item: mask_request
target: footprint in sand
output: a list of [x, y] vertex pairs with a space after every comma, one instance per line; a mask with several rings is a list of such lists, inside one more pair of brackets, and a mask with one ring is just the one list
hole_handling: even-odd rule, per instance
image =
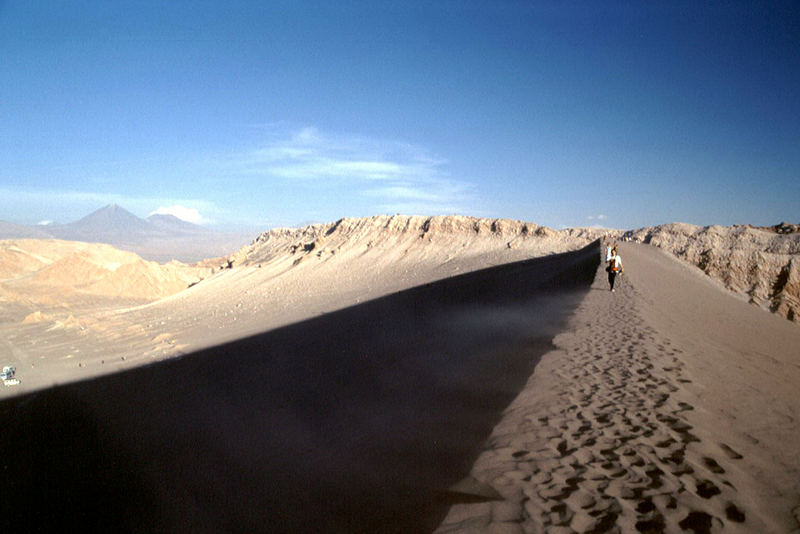
[[[477, 504], [462, 504], [451, 510], [437, 532], [466, 532], [480, 524], [478, 531], [499, 532], [714, 532], [722, 529], [725, 523], [747, 523], [747, 512], [738, 505], [736, 489], [722, 477], [727, 471], [716, 459], [691, 444], [702, 443], [704, 437], [684, 417], [695, 407], [681, 398], [683, 386], [692, 382], [684, 376], [683, 351], [648, 325], [637, 311], [634, 299], [608, 307], [591, 316], [581, 317], [576, 323], [574, 335], [566, 336], [558, 348], [558, 357], [547, 383], [547, 391], [508, 412], [507, 418], [516, 417], [516, 430], [493, 437], [473, 469], [472, 477], [496, 489], [507, 506], [503, 508], [466, 508]], [[742, 459], [740, 454], [724, 443], [718, 445], [728, 460]]]
[[737, 460], [743, 458], [743, 456], [734, 450], [729, 446], [721, 442], [719, 445], [723, 452], [731, 459]]

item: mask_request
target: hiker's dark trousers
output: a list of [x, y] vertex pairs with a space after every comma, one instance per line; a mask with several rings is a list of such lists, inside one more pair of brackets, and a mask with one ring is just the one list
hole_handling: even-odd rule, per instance
[[613, 271], [609, 271], [608, 274], [608, 280], [610, 285], [610, 289], [613, 290], [614, 288], [615, 279], [617, 275], [617, 272]]

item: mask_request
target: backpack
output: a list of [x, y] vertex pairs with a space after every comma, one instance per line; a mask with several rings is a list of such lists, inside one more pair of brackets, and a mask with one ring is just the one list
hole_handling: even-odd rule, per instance
[[618, 270], [616, 263], [616, 258], [612, 258], [610, 261], [610, 271], [615, 272], [619, 271]]

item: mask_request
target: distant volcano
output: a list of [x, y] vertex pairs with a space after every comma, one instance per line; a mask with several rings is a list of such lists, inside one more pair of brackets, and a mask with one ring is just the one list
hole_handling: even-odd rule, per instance
[[115, 204], [111, 204], [88, 215], [77, 221], [63, 225], [50, 225], [47, 230], [55, 237], [67, 240], [77, 240], [82, 241], [112, 243], [128, 240], [132, 237], [146, 237], [153, 232], [152, 226], [145, 220], [138, 217], [130, 212]]
[[0, 222], [0, 239], [38, 238], [43, 239], [52, 238], [70, 241], [78, 241], [110, 244], [123, 249], [135, 252], [147, 259], [162, 261], [177, 259], [181, 261], [195, 261], [206, 258], [229, 255], [251, 239], [250, 234], [223, 234], [183, 220], [169, 214], [155, 214], [143, 219], [115, 204], [110, 204], [76, 221], [69, 223], [31, 226]]

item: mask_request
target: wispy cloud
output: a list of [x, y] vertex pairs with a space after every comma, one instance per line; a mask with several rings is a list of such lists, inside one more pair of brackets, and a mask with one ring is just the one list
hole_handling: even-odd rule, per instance
[[441, 214], [464, 213], [468, 210], [467, 206], [471, 197], [470, 186], [447, 180], [430, 179], [422, 183], [412, 184], [390, 185], [363, 190], [362, 196], [375, 198], [380, 203], [376, 206], [380, 212], [390, 213], [417, 214]]
[[402, 185], [389, 186], [366, 190], [361, 193], [365, 196], [382, 198], [387, 199], [407, 199], [430, 201], [440, 200], [441, 194], [427, 190], [423, 190], [413, 187]]
[[270, 135], [270, 139], [260, 148], [238, 155], [233, 163], [237, 171], [246, 174], [289, 180], [298, 185], [322, 182], [346, 187], [356, 197], [373, 199], [376, 209], [386, 212], [405, 212], [412, 208], [416, 213], [424, 213], [467, 210], [471, 199], [471, 184], [450, 178], [445, 169], [448, 161], [431, 154], [423, 148], [409, 143], [371, 139], [357, 136], [330, 135], [312, 126]]
[[324, 134], [316, 128], [306, 127], [269, 141], [265, 146], [247, 153], [239, 161], [249, 172], [293, 179], [312, 180], [338, 178], [353, 180], [382, 180], [428, 176], [435, 172], [440, 162], [425, 155], [421, 149], [407, 144], [370, 140], [360, 137], [333, 136]]
[[606, 219], [607, 218], [606, 215], [602, 214], [598, 214], [600, 215], [591, 215], [587, 216], [587, 220], [596, 220], [601, 221]]
[[372, 161], [362, 161], [356, 160], [350, 161], [336, 160], [331, 158], [312, 155], [303, 161], [281, 161], [275, 165], [269, 166], [264, 169], [266, 173], [285, 178], [298, 179], [340, 178], [364, 180], [383, 180], [402, 175], [404, 171], [402, 166], [390, 162]]

